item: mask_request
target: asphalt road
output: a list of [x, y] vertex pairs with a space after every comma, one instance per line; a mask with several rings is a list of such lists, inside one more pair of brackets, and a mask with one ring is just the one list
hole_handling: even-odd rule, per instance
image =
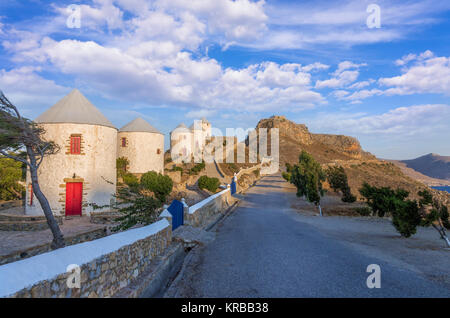
[[[167, 292], [165, 297], [450, 297], [450, 292], [447, 288], [416, 273], [396, 266], [380, 259], [369, 257], [330, 237], [295, 217], [296, 213], [291, 207], [292, 200], [297, 200], [293, 189], [279, 176], [270, 176], [263, 179], [246, 193], [237, 209], [216, 228], [216, 239], [206, 246], [194, 249], [190, 254], [182, 271]], [[366, 270], [369, 264], [378, 264], [381, 269], [381, 288], [368, 289], [366, 281], [369, 274]]]

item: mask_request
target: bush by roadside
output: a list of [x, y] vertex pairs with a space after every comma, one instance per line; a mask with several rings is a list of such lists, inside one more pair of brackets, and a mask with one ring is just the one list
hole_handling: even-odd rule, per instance
[[220, 182], [218, 178], [211, 178], [207, 176], [201, 176], [198, 180], [198, 185], [200, 189], [206, 189], [213, 193], [216, 192], [220, 184]]

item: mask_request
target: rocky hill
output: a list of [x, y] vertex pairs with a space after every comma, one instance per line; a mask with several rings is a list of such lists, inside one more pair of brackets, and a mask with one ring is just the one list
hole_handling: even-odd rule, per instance
[[434, 178], [448, 180], [450, 181], [450, 156], [441, 156], [437, 154], [432, 153], [410, 160], [402, 160], [401, 162], [405, 164], [409, 168], [413, 169], [427, 176]]
[[350, 160], [372, 160], [377, 158], [368, 152], [363, 151], [357, 138], [342, 135], [320, 134], [316, 134], [309, 132], [308, 128], [303, 124], [297, 124], [287, 119], [283, 116], [273, 116], [269, 118], [260, 120], [257, 125], [257, 129], [262, 128], [278, 128], [280, 139], [280, 156], [281, 166], [284, 167], [285, 163], [293, 163], [297, 162], [299, 154], [303, 149], [313, 154], [316, 159], [323, 164], [329, 164], [339, 160], [347, 161]]
[[[400, 168], [392, 163], [387, 161], [378, 159], [373, 155], [363, 150], [359, 142], [356, 138], [342, 135], [322, 134], [315, 134], [310, 132], [305, 124], [297, 124], [287, 119], [283, 116], [273, 116], [269, 118], [260, 120], [256, 128], [279, 128], [280, 158], [280, 166], [281, 170], [285, 170], [285, 163], [294, 164], [298, 162], [298, 158], [301, 151], [305, 150], [313, 155], [315, 159], [321, 163], [324, 168], [333, 165], [339, 165], [344, 167], [348, 176], [350, 186], [354, 194], [359, 196], [359, 189], [364, 181], [373, 185], [382, 186], [389, 186], [393, 188], [401, 187], [409, 191], [412, 197], [416, 197], [417, 191], [428, 186], [404, 174]], [[445, 202], [450, 203], [450, 196], [439, 191], [431, 190]]]

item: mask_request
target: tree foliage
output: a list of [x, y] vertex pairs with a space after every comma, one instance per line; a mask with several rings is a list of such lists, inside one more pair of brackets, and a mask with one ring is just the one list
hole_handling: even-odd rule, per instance
[[0, 158], [0, 200], [9, 200], [20, 199], [25, 188], [18, 182], [22, 180], [22, 163], [8, 158]]
[[415, 234], [419, 225], [424, 226], [431, 226], [438, 231], [442, 239], [444, 239], [448, 247], [450, 247], [450, 242], [446, 234], [446, 229], [450, 228], [448, 208], [434, 199], [431, 192], [426, 189], [418, 192], [419, 200], [411, 200], [407, 199], [409, 193], [402, 189], [393, 190], [388, 187], [377, 187], [364, 183], [359, 192], [366, 198], [367, 203], [374, 213], [381, 217], [387, 214], [392, 214], [392, 223], [398, 232], [404, 237], [409, 237]]
[[418, 206], [416, 201], [406, 200], [394, 199], [395, 210], [393, 211], [392, 218], [392, 224], [400, 234], [404, 237], [409, 237], [415, 234], [417, 230], [417, 226], [421, 225], [421, 215], [420, 217]]
[[[114, 232], [126, 230], [136, 225], [147, 225], [153, 223], [158, 219], [160, 210], [163, 204], [160, 200], [152, 196], [147, 195], [134, 188], [124, 188], [120, 188], [116, 196], [118, 212], [122, 215], [115, 220], [119, 223], [111, 229]], [[99, 206], [94, 203], [89, 204], [96, 210], [98, 209], [111, 208], [110, 205]]]
[[305, 196], [308, 201], [313, 203], [316, 205], [320, 205], [320, 200], [324, 193], [322, 186], [322, 182], [325, 181], [325, 174], [320, 165], [310, 154], [305, 151], [302, 151], [299, 157], [299, 161], [298, 165], [294, 165], [291, 169], [291, 183], [295, 185], [297, 189], [297, 196], [301, 197]]
[[326, 173], [328, 182], [329, 182], [330, 186], [335, 192], [340, 191], [342, 192], [343, 196], [341, 199], [343, 202], [347, 202], [351, 203], [356, 201], [356, 196], [352, 195], [351, 190], [348, 184], [348, 179], [344, 169], [342, 166], [332, 166], [327, 169]]
[[410, 193], [402, 189], [393, 190], [389, 187], [378, 187], [372, 186], [365, 182], [359, 190], [360, 194], [364, 197], [368, 205], [372, 210], [374, 215], [378, 215], [379, 217], [383, 217], [387, 214], [391, 214], [395, 211], [396, 207], [396, 202], [401, 201], [408, 197], [409, 194]]
[[123, 215], [116, 220], [120, 223], [112, 229], [113, 231], [126, 230], [138, 224], [147, 225], [156, 221], [159, 215], [159, 210], [162, 206], [163, 202], [154, 197], [141, 194], [131, 193], [126, 190], [122, 189], [119, 193], [118, 197], [123, 205], [119, 210]]
[[165, 202], [167, 197], [171, 193], [173, 186], [173, 182], [169, 176], [163, 175], [154, 171], [149, 171], [141, 176], [140, 184], [142, 188], [152, 191], [155, 194], [156, 198], [162, 202]]

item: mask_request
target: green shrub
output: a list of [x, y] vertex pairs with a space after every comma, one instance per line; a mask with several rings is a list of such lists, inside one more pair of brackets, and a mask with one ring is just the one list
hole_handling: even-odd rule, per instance
[[206, 163], [202, 162], [197, 164], [189, 170], [189, 173], [190, 175], [194, 174], [192, 175], [197, 175], [198, 173], [204, 169], [205, 169], [205, 164]]
[[165, 202], [167, 197], [171, 192], [173, 187], [173, 182], [170, 177], [153, 171], [150, 171], [142, 175], [140, 183], [143, 188], [151, 191], [155, 194], [156, 198], [160, 200], [161, 202]]
[[233, 173], [238, 173], [240, 169], [239, 168], [236, 164], [232, 163], [228, 163], [228, 167], [232, 170]]
[[198, 185], [200, 189], [206, 189], [210, 191], [211, 192], [216, 192], [220, 184], [220, 182], [218, 178], [210, 178], [207, 176], [201, 176], [198, 181]]
[[120, 157], [116, 159], [116, 165], [117, 173], [117, 177], [123, 177], [127, 172], [127, 167], [129, 164], [129, 160], [125, 157]]
[[293, 167], [290, 163], [286, 163], [285, 165], [286, 167], [286, 171], [287, 173], [291, 173], [291, 171]]
[[183, 168], [179, 167], [175, 165], [174, 165], [170, 171], [180, 171], [181, 173], [182, 176], [183, 174]]
[[356, 207], [358, 208], [354, 208], [355, 212], [356, 212], [362, 216], [370, 216], [372, 213], [372, 209], [371, 211], [370, 207]]
[[287, 182], [290, 182], [291, 180], [291, 173], [285, 172], [284, 173], [283, 171], [282, 176]]
[[[119, 223], [111, 229], [114, 232], [128, 229], [138, 224], [147, 225], [157, 221], [160, 213], [159, 207], [160, 209], [163, 204], [160, 200], [151, 196], [145, 195], [141, 193], [136, 193], [132, 192], [127, 188], [123, 188], [118, 190], [118, 193], [116, 197], [121, 203], [119, 210], [121, 216], [115, 220]], [[95, 209], [101, 207], [93, 205]]]
[[139, 185], [139, 180], [136, 176], [131, 173], [127, 173], [122, 176], [123, 180], [123, 182], [131, 188], [137, 188]]

